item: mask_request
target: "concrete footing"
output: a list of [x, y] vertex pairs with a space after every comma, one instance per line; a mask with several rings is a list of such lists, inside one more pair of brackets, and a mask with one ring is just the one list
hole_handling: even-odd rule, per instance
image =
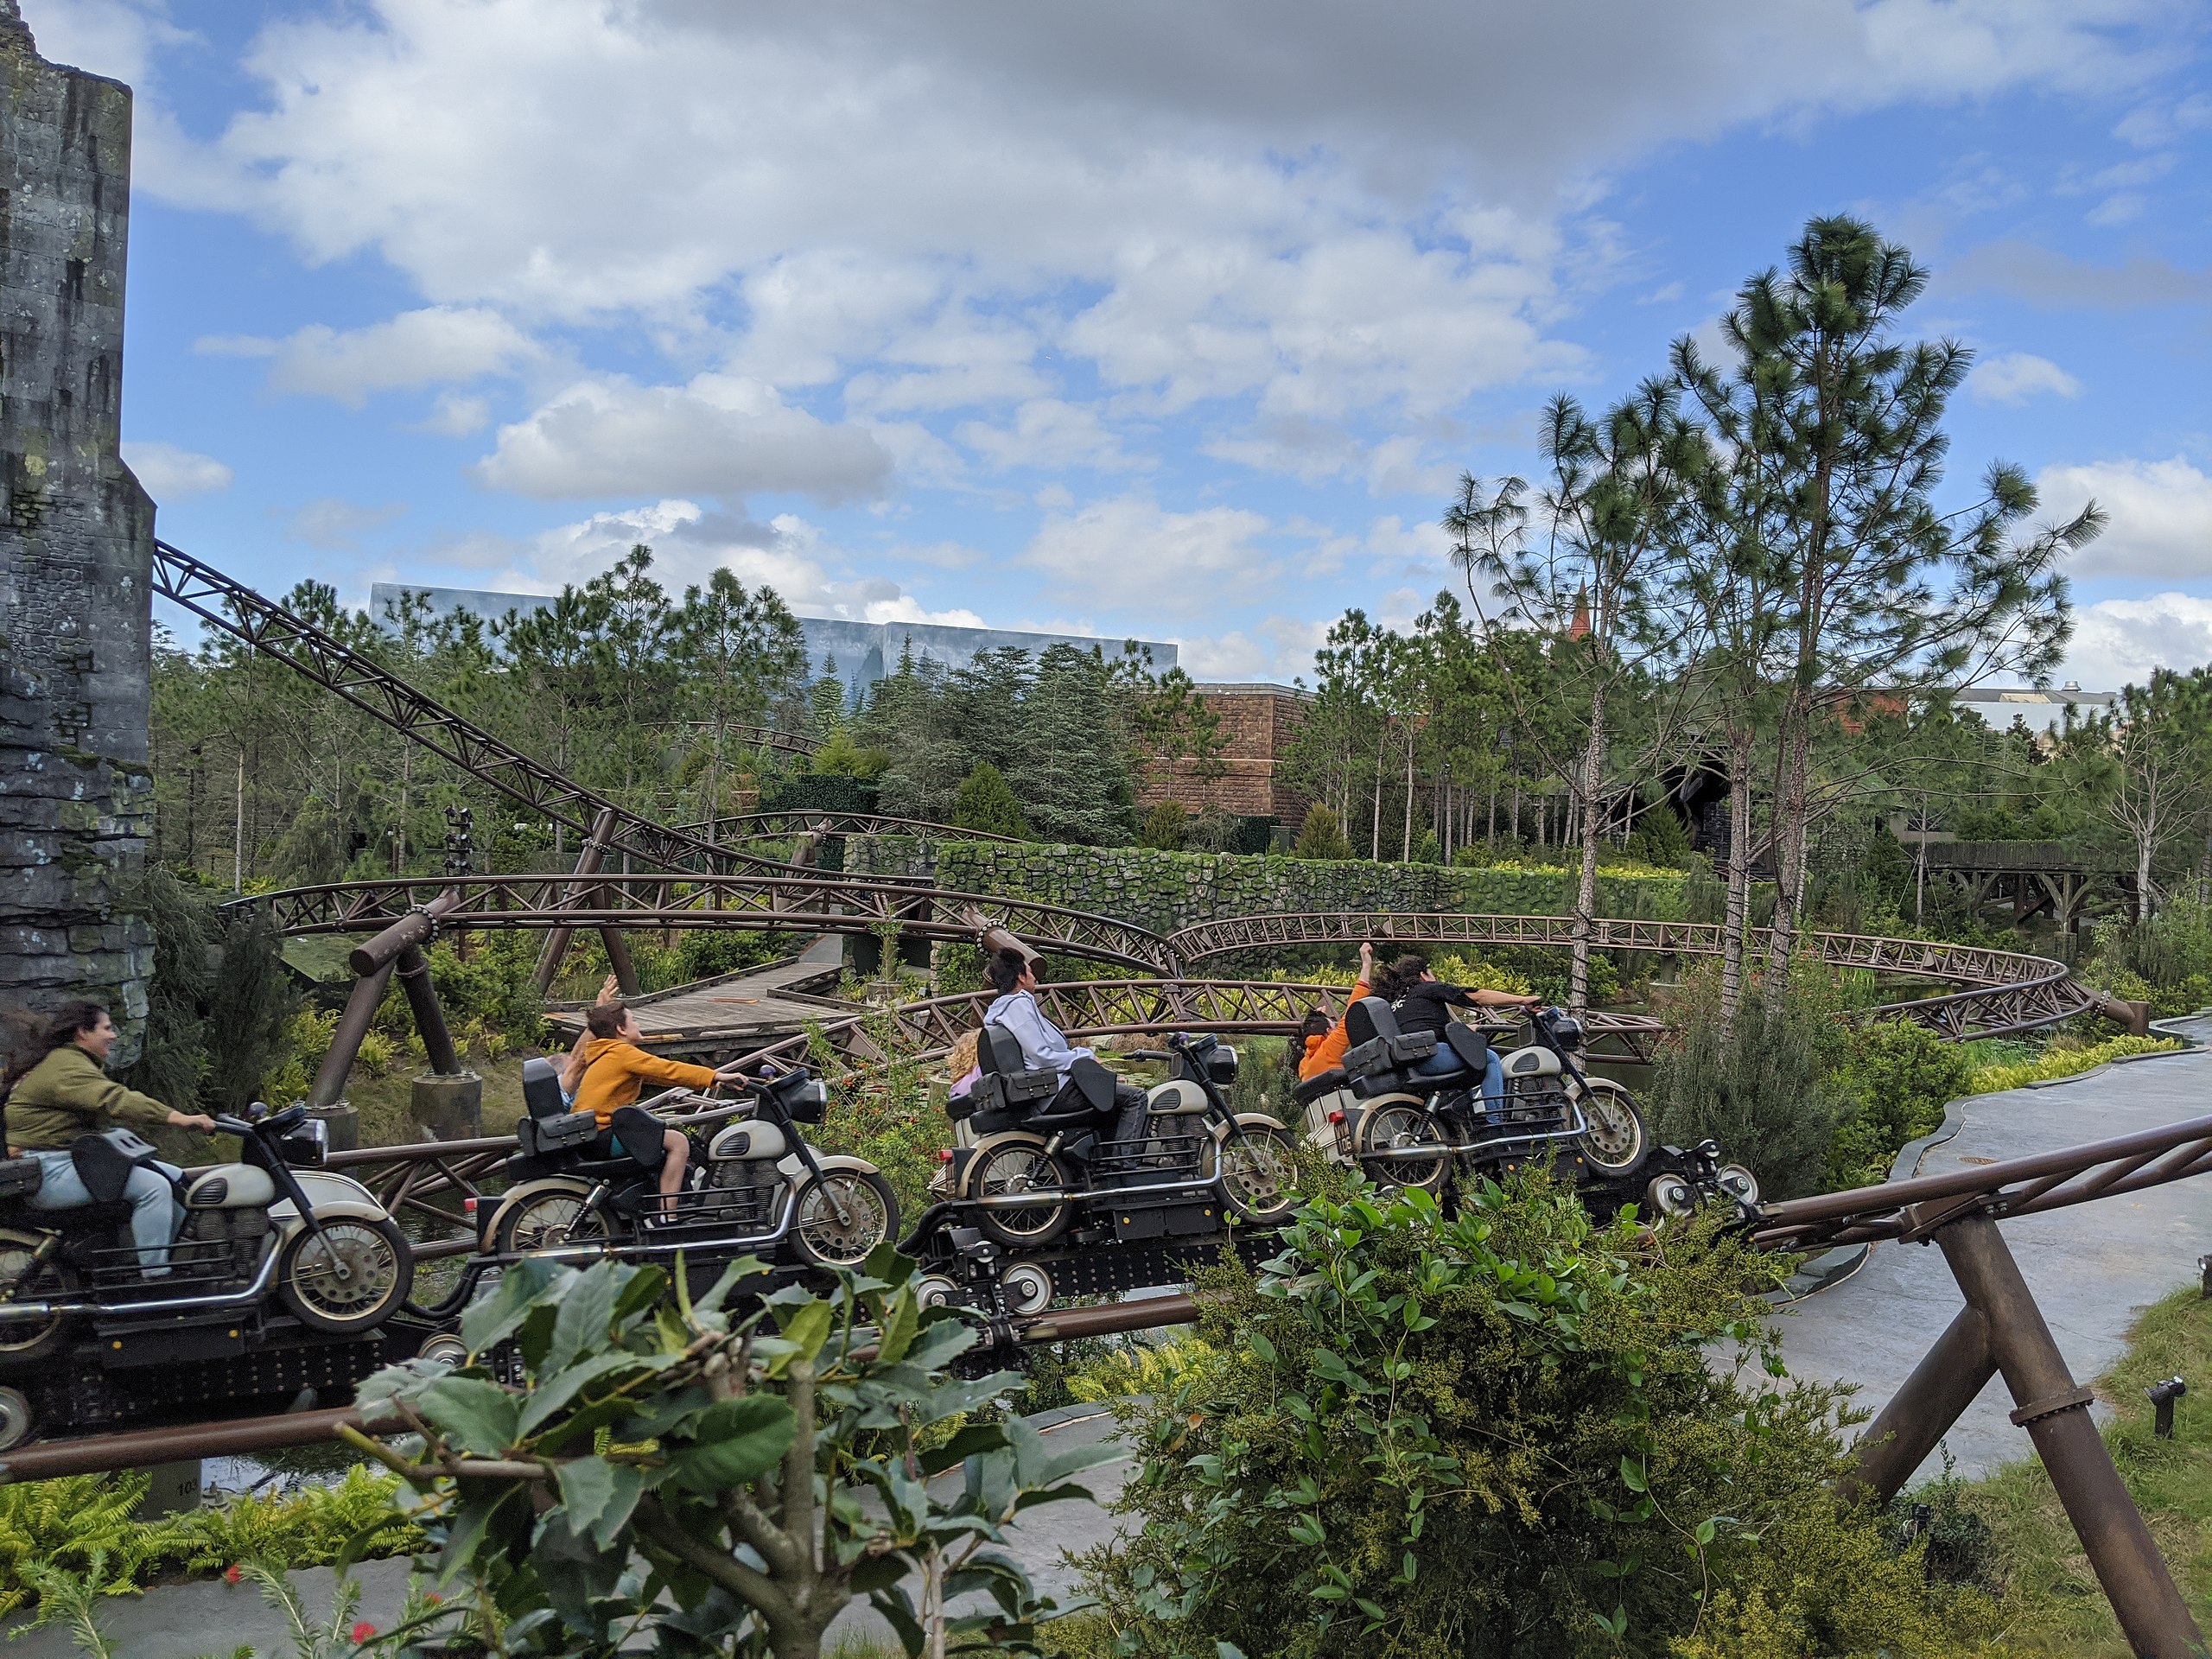
[[327, 1136], [327, 1149], [331, 1152], [357, 1150], [359, 1141], [358, 1110], [344, 1100], [330, 1105], [309, 1108], [309, 1118], [325, 1123]]
[[410, 1110], [414, 1122], [433, 1140], [446, 1141], [474, 1138], [481, 1134], [482, 1079], [472, 1071], [452, 1075], [427, 1074], [413, 1079]]

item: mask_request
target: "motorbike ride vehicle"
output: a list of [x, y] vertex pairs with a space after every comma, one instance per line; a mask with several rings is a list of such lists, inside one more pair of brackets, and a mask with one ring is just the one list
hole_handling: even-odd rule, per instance
[[31, 1207], [43, 1173], [35, 1160], [0, 1160], [0, 1372], [22, 1370], [60, 1351], [79, 1334], [96, 1334], [119, 1345], [132, 1334], [176, 1329], [213, 1318], [238, 1337], [240, 1321], [275, 1311], [319, 1333], [359, 1338], [375, 1331], [404, 1306], [412, 1288], [416, 1265], [410, 1241], [368, 1189], [349, 1177], [315, 1168], [325, 1159], [327, 1128], [300, 1103], [273, 1113], [257, 1102], [245, 1118], [218, 1114], [216, 1129], [240, 1138], [239, 1161], [188, 1171], [175, 1183], [184, 1221], [162, 1274], [144, 1271], [129, 1228], [132, 1208], [121, 1196], [134, 1170], [156, 1160], [156, 1148], [126, 1128], [80, 1137], [69, 1150], [93, 1203], [55, 1210]]
[[1752, 1172], [1741, 1164], [1722, 1161], [1719, 1142], [1707, 1138], [1686, 1152], [1672, 1147], [1662, 1147], [1662, 1157], [1667, 1167], [1649, 1182], [1646, 1192], [1652, 1219], [1658, 1224], [1684, 1218], [1707, 1206], [1721, 1206], [1732, 1211], [1738, 1221], [1750, 1221], [1757, 1217], [1761, 1195], [1759, 1185]]
[[856, 1268], [899, 1228], [899, 1205], [889, 1184], [873, 1164], [859, 1157], [819, 1153], [799, 1127], [823, 1121], [828, 1087], [803, 1066], [747, 1082], [745, 1100], [735, 1104], [677, 1090], [654, 1097], [651, 1107], [700, 1113], [709, 1120], [677, 1125], [692, 1142], [683, 1190], [666, 1199], [658, 1192], [667, 1124], [644, 1104], [613, 1114], [612, 1144], [601, 1148], [594, 1115], [565, 1111], [553, 1063], [536, 1058], [524, 1063], [525, 1117], [518, 1124], [518, 1154], [505, 1167], [512, 1185], [479, 1223], [483, 1249], [493, 1256], [543, 1254], [632, 1258], [677, 1253], [790, 1255], [799, 1266]]
[[1146, 1132], [1134, 1141], [1106, 1139], [1115, 1112], [1115, 1073], [1093, 1058], [1077, 1058], [1064, 1088], [1055, 1071], [1027, 1069], [1018, 1039], [1001, 1027], [986, 1027], [977, 1043], [980, 1079], [968, 1095], [946, 1103], [956, 1136], [931, 1187], [935, 1203], [903, 1247], [928, 1269], [917, 1282], [928, 1303], [950, 1301], [959, 1294], [963, 1239], [986, 1242], [988, 1259], [1017, 1258], [995, 1275], [997, 1293], [1009, 1313], [1025, 1316], [1047, 1307], [1057, 1293], [1053, 1262], [1036, 1259], [1056, 1249], [1090, 1256], [1086, 1281], [1102, 1272], [1101, 1247], [1152, 1244], [1218, 1235], [1230, 1217], [1263, 1226], [1282, 1220], [1294, 1202], [1295, 1137], [1281, 1122], [1263, 1114], [1234, 1112], [1225, 1092], [1237, 1074], [1238, 1053], [1213, 1035], [1167, 1037], [1166, 1049], [1132, 1056], [1167, 1060], [1171, 1075], [1146, 1092]]
[[[1455, 1021], [1441, 1033], [1402, 1032], [1389, 1003], [1371, 996], [1353, 1006], [1354, 1043], [1339, 1068], [1300, 1084], [1294, 1096], [1304, 1106], [1306, 1138], [1332, 1162], [1359, 1168], [1378, 1184], [1441, 1194], [1455, 1173], [1479, 1178], [1549, 1157], [1592, 1195], [1623, 1203], [1638, 1194], [1650, 1141], [1643, 1117], [1625, 1088], [1587, 1073], [1577, 1058], [1585, 1045], [1581, 1021], [1556, 1007], [1529, 1010], [1527, 1042], [1499, 1055], [1504, 1095], [1493, 1109], [1482, 1094], [1489, 1045], [1474, 1027]], [[1419, 1070], [1440, 1047], [1457, 1063], [1447, 1069]]]

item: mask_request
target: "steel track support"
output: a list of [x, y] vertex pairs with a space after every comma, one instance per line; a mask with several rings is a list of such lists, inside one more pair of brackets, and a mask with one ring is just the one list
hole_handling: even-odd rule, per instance
[[343, 1098], [351, 1067], [383, 998], [394, 970], [390, 962], [356, 981], [308, 1095], [307, 1103], [315, 1108], [332, 1107]]
[[2092, 1391], [2076, 1385], [1995, 1221], [1976, 1213], [1942, 1227], [1935, 1235], [1969, 1305], [1986, 1323], [1989, 1352], [2017, 1403], [2012, 1421], [2026, 1428], [2133, 1651], [2145, 1659], [2187, 1659], [2203, 1651], [2203, 1641], [2088, 1410]]
[[1991, 1351], [1987, 1320], [1975, 1306], [1964, 1307], [1897, 1391], [1859, 1436], [1854, 1448], [1858, 1465], [1838, 1484], [1844, 1497], [1885, 1503], [1895, 1497], [1996, 1373], [1998, 1364]]
[[397, 975], [433, 1072], [445, 1076], [458, 1076], [463, 1070], [431, 977], [429, 961], [419, 946], [410, 944], [404, 948], [395, 960], [391, 969]]
[[[573, 874], [575, 879], [563, 894], [561, 908], [569, 908], [580, 903], [587, 891], [581, 880], [595, 873], [607, 853], [616, 821], [613, 808], [607, 807], [598, 814], [580, 852]], [[556, 927], [548, 933], [531, 979], [535, 988], [542, 997], [556, 980], [575, 933], [572, 927]]]

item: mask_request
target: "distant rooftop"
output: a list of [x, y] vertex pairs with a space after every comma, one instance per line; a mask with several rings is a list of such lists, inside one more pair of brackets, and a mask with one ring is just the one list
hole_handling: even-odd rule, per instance
[[[1058, 643], [1103, 650], [1109, 658], [1120, 655], [1122, 639], [895, 621], [880, 623], [801, 616], [812, 676], [834, 671], [846, 682], [865, 684], [883, 678], [910, 647], [918, 660], [931, 660], [953, 669], [967, 666], [982, 652], [1015, 647], [1036, 653]], [[494, 621], [512, 613], [531, 614], [553, 602], [552, 595], [428, 587], [416, 584], [379, 582], [371, 588], [371, 612], [378, 620], [404, 594], [420, 594], [434, 614], [442, 617], [465, 612]], [[1167, 642], [1135, 641], [1150, 657], [1153, 671], [1161, 673], [1177, 665], [1179, 647]]]
[[1194, 688], [1201, 693], [1248, 696], [1265, 696], [1292, 698], [1302, 701], [1310, 699], [1313, 694], [1295, 687], [1273, 683], [1226, 683], [1197, 682]]
[[2069, 682], [2060, 687], [2049, 689], [1978, 686], [1953, 693], [1954, 702], [1973, 708], [1992, 726], [2010, 727], [2016, 718], [2034, 730], [2055, 732], [2063, 722], [2069, 705], [2086, 715], [2108, 712], [2119, 699], [2117, 691], [2084, 691], [2076, 682]]

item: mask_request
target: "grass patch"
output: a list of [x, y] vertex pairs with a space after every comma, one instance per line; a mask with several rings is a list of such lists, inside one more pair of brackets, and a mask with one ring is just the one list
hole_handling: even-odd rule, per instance
[[[2212, 1306], [2194, 1287], [2175, 1293], [2150, 1308], [2133, 1329], [2126, 1355], [2096, 1383], [2098, 1395], [2118, 1413], [2105, 1430], [2106, 1443], [2202, 1629], [2212, 1630]], [[2012, 1651], [2122, 1659], [2130, 1651], [2041, 1463], [2031, 1459], [1963, 1486], [1960, 1501], [1991, 1529], [1990, 1555]], [[2177, 1402], [2174, 1440], [2154, 1438], [2152, 1408], [2142, 1391], [2146, 1385], [2178, 1373], [2201, 1389]]]

